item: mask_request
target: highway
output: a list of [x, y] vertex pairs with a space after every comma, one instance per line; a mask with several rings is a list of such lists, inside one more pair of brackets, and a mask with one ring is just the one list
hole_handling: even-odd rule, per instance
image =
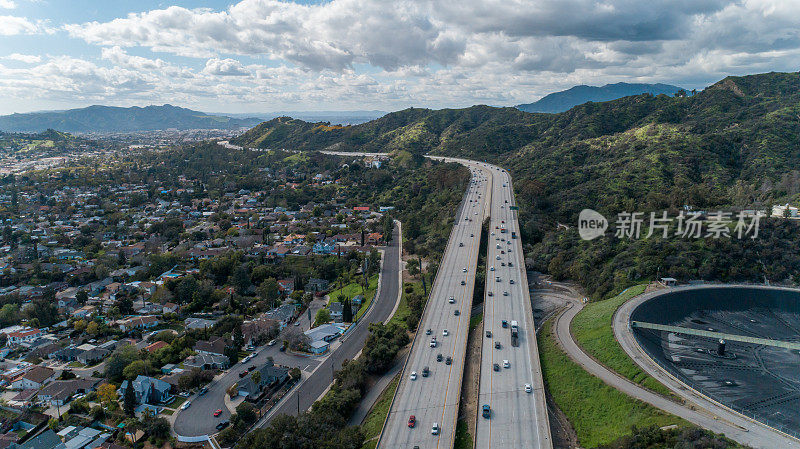
[[[492, 166], [494, 170], [490, 228], [488, 243], [487, 270], [484, 304], [484, 331], [482, 335], [481, 367], [475, 448], [552, 448], [552, 443], [534, 326], [532, 310], [516, 212], [510, 208], [515, 205], [511, 179], [506, 171]], [[511, 344], [512, 321], [518, 324], [518, 347]], [[485, 404], [490, 406], [489, 417], [484, 417], [482, 409]]]
[[[487, 213], [489, 171], [476, 163], [466, 162], [472, 173], [470, 185], [457, 214], [453, 228], [408, 358], [401, 375], [401, 379], [377, 446], [382, 449], [397, 448], [410, 449], [417, 446], [421, 449], [453, 447], [459, 404], [469, 322], [482, 223]], [[409, 418], [413, 415], [417, 421], [413, 428], [409, 426]], [[437, 434], [432, 433], [434, 424], [439, 426]], [[430, 347], [433, 337], [437, 342], [435, 347]], [[423, 374], [425, 367], [429, 367], [429, 375]], [[439, 353], [443, 359], [437, 361]], [[451, 363], [446, 363], [449, 356]]]

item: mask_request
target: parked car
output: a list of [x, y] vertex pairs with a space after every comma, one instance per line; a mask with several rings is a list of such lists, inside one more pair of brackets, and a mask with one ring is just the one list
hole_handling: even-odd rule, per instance
[[190, 407], [192, 402], [188, 400], [182, 404], [180, 408], [181, 410], [185, 410]]
[[208, 387], [204, 387], [199, 390], [199, 396], [201, 396], [205, 395], [208, 391]]
[[217, 424], [216, 427], [217, 430], [221, 430], [225, 428], [229, 425], [229, 421], [225, 420], [227, 421], [223, 421]]
[[213, 415], [214, 417], [218, 417], [222, 414], [222, 410], [220, 409], [218, 409], [214, 411]]
[[240, 378], [244, 378], [249, 372], [249, 370], [245, 370], [241, 372], [240, 371], [239, 376]]

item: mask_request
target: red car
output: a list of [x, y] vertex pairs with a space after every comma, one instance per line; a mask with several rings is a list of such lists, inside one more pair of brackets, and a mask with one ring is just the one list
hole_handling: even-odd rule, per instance
[[222, 414], [222, 410], [221, 409], [217, 409], [213, 414], [214, 417], [217, 417], [221, 415]]
[[410, 415], [408, 422], [408, 427], [410, 428], [414, 428], [416, 420], [414, 415]]

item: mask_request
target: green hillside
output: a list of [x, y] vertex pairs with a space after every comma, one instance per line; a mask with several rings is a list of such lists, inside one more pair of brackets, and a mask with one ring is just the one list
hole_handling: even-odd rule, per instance
[[379, 151], [406, 150], [415, 153], [432, 153], [486, 159], [511, 170], [520, 206], [520, 221], [530, 267], [577, 279], [595, 296], [604, 297], [639, 280], [652, 278], [657, 272], [687, 279], [791, 281], [800, 270], [800, 257], [794, 249], [800, 239], [796, 221], [768, 220], [757, 240], [661, 239], [622, 240], [608, 237], [589, 242], [580, 241], [574, 226], [580, 209], [593, 208], [608, 217], [612, 228], [618, 212], [669, 210], [672, 217], [685, 205], [702, 210], [766, 207], [774, 203], [800, 201], [800, 73], [771, 73], [727, 78], [690, 97], [639, 95], [602, 103], [587, 103], [558, 114], [531, 114], [511, 108], [474, 107], [442, 110], [406, 109], [360, 125], [337, 128], [285, 118], [263, 123], [238, 139], [238, 145], [308, 150]]

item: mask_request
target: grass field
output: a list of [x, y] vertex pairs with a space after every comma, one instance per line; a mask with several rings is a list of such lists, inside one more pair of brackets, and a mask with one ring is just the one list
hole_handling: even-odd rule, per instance
[[602, 301], [589, 303], [574, 317], [572, 324], [572, 331], [578, 344], [589, 354], [605, 366], [626, 378], [654, 392], [667, 396], [671, 395], [670, 390], [650, 376], [635, 364], [615, 339], [611, 325], [613, 315], [618, 308], [631, 298], [644, 292], [646, 285], [638, 285], [629, 288], [613, 298]]
[[348, 298], [352, 298], [358, 295], [364, 295], [365, 300], [361, 307], [357, 313], [355, 318], [358, 319], [368, 310], [370, 304], [374, 298], [377, 291], [378, 276], [377, 274], [370, 277], [367, 289], [365, 290], [361, 284], [354, 282], [346, 285], [340, 289], [334, 290], [329, 295], [329, 304], [333, 302], [338, 302], [339, 295], [343, 295]]
[[403, 289], [401, 301], [397, 309], [391, 319], [389, 323], [396, 323], [407, 327], [406, 323], [406, 319], [411, 312], [406, 299], [407, 294], [405, 291], [406, 287], [410, 285], [413, 286], [415, 292], [421, 295], [423, 295], [424, 290], [421, 281], [413, 281], [403, 283]]
[[[379, 435], [385, 420], [388, 414], [391, 401], [399, 382], [399, 373], [389, 384], [379, 397], [372, 409], [366, 417], [361, 427], [361, 429], [365, 436], [365, 439], [368, 440]], [[369, 442], [362, 447], [362, 449], [369, 447], [368, 444], [376, 442]], [[371, 447], [375, 447], [374, 443]]]
[[469, 329], [471, 331], [475, 329], [482, 322], [483, 318], [483, 313], [478, 313], [480, 314], [475, 315], [470, 318]]
[[552, 322], [547, 322], [538, 337], [543, 376], [548, 389], [559, 408], [564, 412], [576, 431], [580, 446], [589, 448], [609, 443], [626, 434], [630, 434], [632, 426], [643, 427], [647, 426], [688, 425], [686, 421], [663, 412], [647, 404], [629, 397], [607, 385], [601, 380], [589, 374], [571, 360], [558, 346], [552, 334]]

